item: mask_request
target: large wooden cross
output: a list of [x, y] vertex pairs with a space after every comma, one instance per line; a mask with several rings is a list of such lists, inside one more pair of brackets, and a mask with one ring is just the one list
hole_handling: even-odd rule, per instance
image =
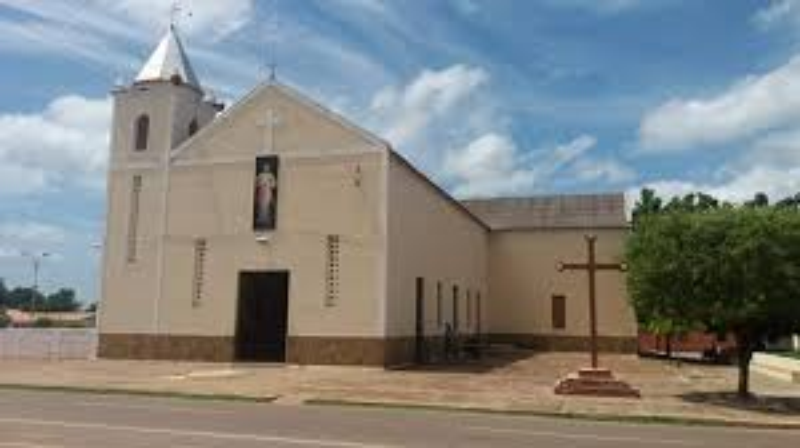
[[596, 293], [596, 272], [606, 270], [618, 271], [623, 272], [627, 270], [627, 266], [623, 263], [597, 263], [595, 256], [595, 244], [597, 239], [595, 235], [585, 235], [588, 248], [588, 260], [584, 263], [567, 263], [559, 262], [557, 266], [558, 271], [573, 270], [584, 271], [588, 272], [589, 290], [590, 341], [591, 357], [591, 366], [594, 370], [598, 368], [598, 349]]

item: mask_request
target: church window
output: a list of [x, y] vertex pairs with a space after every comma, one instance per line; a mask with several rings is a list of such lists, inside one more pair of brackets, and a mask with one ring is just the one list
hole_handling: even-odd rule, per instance
[[148, 145], [150, 121], [148, 115], [144, 114], [138, 117], [136, 121], [135, 128], [135, 151], [143, 151], [147, 149]]
[[467, 289], [466, 294], [466, 323], [467, 327], [471, 327], [472, 323], [472, 302], [471, 291]]
[[554, 329], [566, 329], [566, 296], [557, 294], [552, 296], [552, 325]]
[[135, 175], [132, 179], [131, 194], [130, 198], [127, 243], [127, 260], [129, 263], [133, 263], [137, 261], [137, 250], [138, 228], [140, 201], [140, 196], [142, 188], [142, 175]]
[[452, 291], [452, 320], [453, 328], [456, 332], [459, 328], [459, 289], [457, 285], [454, 285]]
[[437, 326], [442, 328], [443, 322], [443, 305], [442, 300], [443, 302], [442, 291], [442, 285], [441, 281], [438, 281], [436, 289], [436, 312]]
[[192, 294], [192, 307], [196, 308], [200, 307], [202, 303], [204, 280], [205, 264], [207, 252], [207, 240], [201, 238], [194, 241], [194, 268]]
[[480, 292], [477, 292], [475, 298], [475, 328], [476, 326], [475, 332], [480, 335], [482, 328], [482, 310], [481, 312], [482, 305], [481, 296]]
[[339, 281], [340, 245], [340, 239], [339, 235], [327, 235], [327, 254], [326, 277], [326, 288], [325, 305], [329, 307], [335, 306], [338, 299], [340, 286]]
[[188, 127], [188, 136], [190, 137], [197, 133], [199, 129], [199, 127], [198, 123], [196, 119], [193, 119], [190, 123]]

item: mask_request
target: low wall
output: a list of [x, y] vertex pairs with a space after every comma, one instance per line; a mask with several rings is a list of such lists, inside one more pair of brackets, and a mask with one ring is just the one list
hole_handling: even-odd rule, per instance
[[760, 373], [779, 379], [800, 384], [800, 360], [782, 356], [766, 353], [754, 353], [751, 363], [751, 368]]
[[0, 329], [0, 359], [62, 360], [73, 359], [92, 359], [96, 357], [98, 342], [98, 334], [96, 329], [45, 329], [21, 328], [19, 329]]

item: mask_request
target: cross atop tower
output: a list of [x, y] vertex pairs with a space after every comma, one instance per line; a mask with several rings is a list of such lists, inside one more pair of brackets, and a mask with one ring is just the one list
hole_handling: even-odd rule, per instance
[[[182, 5], [180, 0], [173, 0], [170, 9], [170, 29], [174, 29], [178, 27], [180, 19], [182, 18], [182, 13], [184, 13], [184, 9]], [[185, 16], [191, 17], [192, 15], [191, 11], [187, 11]]]
[[279, 26], [278, 17], [278, 0], [272, 0], [268, 10], [269, 15], [264, 25], [264, 36], [265, 58], [268, 80], [270, 82], [274, 82], [277, 77], [277, 52], [278, 30]]

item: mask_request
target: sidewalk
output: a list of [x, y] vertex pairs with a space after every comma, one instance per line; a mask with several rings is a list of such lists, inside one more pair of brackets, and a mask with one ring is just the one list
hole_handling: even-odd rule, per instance
[[556, 396], [551, 390], [557, 379], [585, 364], [587, 355], [558, 353], [536, 354], [526, 352], [499, 355], [484, 363], [465, 367], [386, 371], [380, 369], [348, 367], [218, 364], [129, 361], [0, 361], [0, 385], [139, 391], [178, 394], [275, 398], [277, 403], [300, 404], [308, 401], [342, 403], [375, 403], [410, 406], [467, 408], [493, 411], [664, 420], [697, 420], [763, 426], [783, 426], [800, 428], [800, 386], [752, 373], [752, 389], [760, 398], [753, 403], [741, 404], [733, 398], [736, 382], [735, 368], [674, 363], [620, 355], [601, 356], [601, 365], [612, 368], [617, 375], [641, 390], [642, 400]]

